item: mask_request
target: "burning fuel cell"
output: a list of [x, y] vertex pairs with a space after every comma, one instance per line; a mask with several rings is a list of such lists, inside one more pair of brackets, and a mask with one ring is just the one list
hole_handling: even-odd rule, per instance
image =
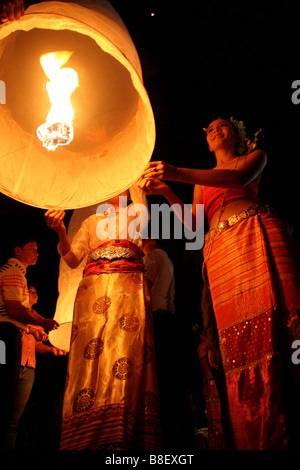
[[37, 130], [37, 135], [45, 148], [54, 151], [59, 145], [67, 145], [73, 140], [74, 134], [72, 122], [74, 117], [74, 112], [70, 98], [71, 94], [78, 86], [78, 76], [77, 72], [70, 68], [61, 68], [68, 61], [73, 52], [63, 51], [58, 52], [48, 53], [41, 56], [40, 61], [42, 67], [50, 81], [45, 85], [49, 96], [50, 102], [52, 106], [48, 115], [45, 123], [39, 126]]

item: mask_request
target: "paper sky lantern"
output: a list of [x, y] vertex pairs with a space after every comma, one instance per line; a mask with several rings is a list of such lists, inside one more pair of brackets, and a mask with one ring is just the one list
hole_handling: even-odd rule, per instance
[[[0, 104], [1, 169], [0, 176], [0, 191], [10, 197], [27, 204], [46, 209], [53, 208], [72, 209], [90, 206], [113, 197], [128, 188], [136, 181], [151, 158], [155, 141], [155, 123], [150, 101], [144, 86], [139, 58], [131, 38], [122, 20], [108, 2], [100, 0], [96, 2], [44, 2], [30, 6], [20, 20], [6, 23], [0, 27], [0, 79], [5, 85], [5, 103]], [[70, 89], [66, 85], [75, 80]], [[61, 109], [56, 108], [61, 103]]]

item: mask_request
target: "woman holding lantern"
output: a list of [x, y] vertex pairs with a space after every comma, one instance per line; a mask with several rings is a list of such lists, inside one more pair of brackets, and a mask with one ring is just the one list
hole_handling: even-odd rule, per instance
[[210, 151], [215, 153], [217, 164], [213, 170], [178, 168], [163, 162], [150, 162], [146, 168], [140, 186], [148, 194], [163, 194], [171, 204], [181, 203], [172, 191], [162, 180], [171, 180], [195, 185], [192, 213], [196, 215], [196, 204], [204, 204], [210, 228], [205, 238], [203, 272], [205, 280], [209, 283], [218, 330], [222, 360], [225, 374], [231, 425], [235, 448], [246, 450], [281, 449], [292, 448], [296, 445], [299, 416], [300, 369], [291, 362], [293, 340], [299, 339], [300, 309], [300, 267], [298, 251], [281, 221], [271, 211], [269, 207], [261, 205], [258, 198], [258, 189], [260, 178], [267, 161], [265, 152], [257, 148], [257, 135], [252, 143], [247, 137], [243, 123], [230, 119], [217, 118], [205, 130]]
[[[93, 450], [112, 449], [116, 450], [137, 449], [153, 450], [161, 448], [158, 390], [157, 389], [152, 317], [145, 303], [148, 298], [144, 281], [144, 268], [141, 249], [142, 237], [133, 237], [127, 232], [125, 237], [124, 226], [129, 227], [136, 215], [131, 206], [126, 206], [128, 192], [107, 201], [109, 206], [103, 204], [103, 213], [99, 211], [85, 220], [70, 244], [64, 223], [64, 211], [49, 210], [45, 215], [48, 226], [57, 232], [60, 240], [59, 251], [68, 265], [75, 269], [89, 252], [89, 255], [75, 301], [71, 342], [63, 409], [63, 417], [61, 441], [61, 450]], [[141, 191], [136, 187], [130, 189], [131, 199], [137, 201], [140, 193], [140, 201], [147, 210], [146, 199]], [[144, 214], [140, 214], [140, 233], [148, 223], [148, 210]], [[112, 237], [109, 231], [111, 227], [115, 227], [117, 233]]]

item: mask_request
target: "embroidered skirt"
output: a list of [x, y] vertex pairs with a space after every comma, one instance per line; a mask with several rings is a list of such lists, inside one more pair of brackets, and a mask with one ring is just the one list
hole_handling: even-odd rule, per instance
[[113, 263], [120, 263], [119, 259], [110, 259], [110, 265], [105, 268], [107, 272], [103, 272], [103, 264], [107, 264], [107, 258], [104, 263], [100, 262], [100, 274], [88, 274], [95, 271], [95, 261], [92, 259], [92, 270], [87, 269], [78, 289], [74, 310], [73, 331], [69, 356], [67, 376], [63, 408], [63, 417], [61, 441], [61, 450], [102, 449], [138, 449], [153, 450], [161, 448], [159, 408], [159, 400], [156, 377], [152, 314], [146, 311], [144, 298], [143, 279], [144, 274], [138, 270], [132, 271], [132, 265], [126, 273], [126, 263], [121, 263], [123, 272], [119, 272]]
[[[299, 426], [300, 366], [292, 363], [292, 344], [295, 339], [299, 339], [300, 287], [300, 267], [298, 250], [287, 233], [280, 220], [270, 212], [250, 216], [216, 234], [206, 266], [219, 336], [222, 359], [225, 373], [231, 424], [236, 448], [248, 450], [269, 449], [284, 449], [288, 447], [293, 431]], [[208, 249], [208, 241], [204, 249], [204, 257]]]

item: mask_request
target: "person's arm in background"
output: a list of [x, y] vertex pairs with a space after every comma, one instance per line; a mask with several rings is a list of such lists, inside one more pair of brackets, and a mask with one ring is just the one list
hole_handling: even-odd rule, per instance
[[24, 14], [24, 4], [23, 0], [0, 0], [0, 23], [4, 23], [8, 21], [12, 21], [20, 19]]
[[20, 322], [29, 324], [42, 326], [47, 332], [53, 329], [55, 329], [60, 325], [56, 321], [52, 319], [48, 319], [44, 318], [37, 314], [36, 315], [28, 309], [18, 300], [7, 300], [6, 298], [5, 302], [8, 315], [14, 319]]

